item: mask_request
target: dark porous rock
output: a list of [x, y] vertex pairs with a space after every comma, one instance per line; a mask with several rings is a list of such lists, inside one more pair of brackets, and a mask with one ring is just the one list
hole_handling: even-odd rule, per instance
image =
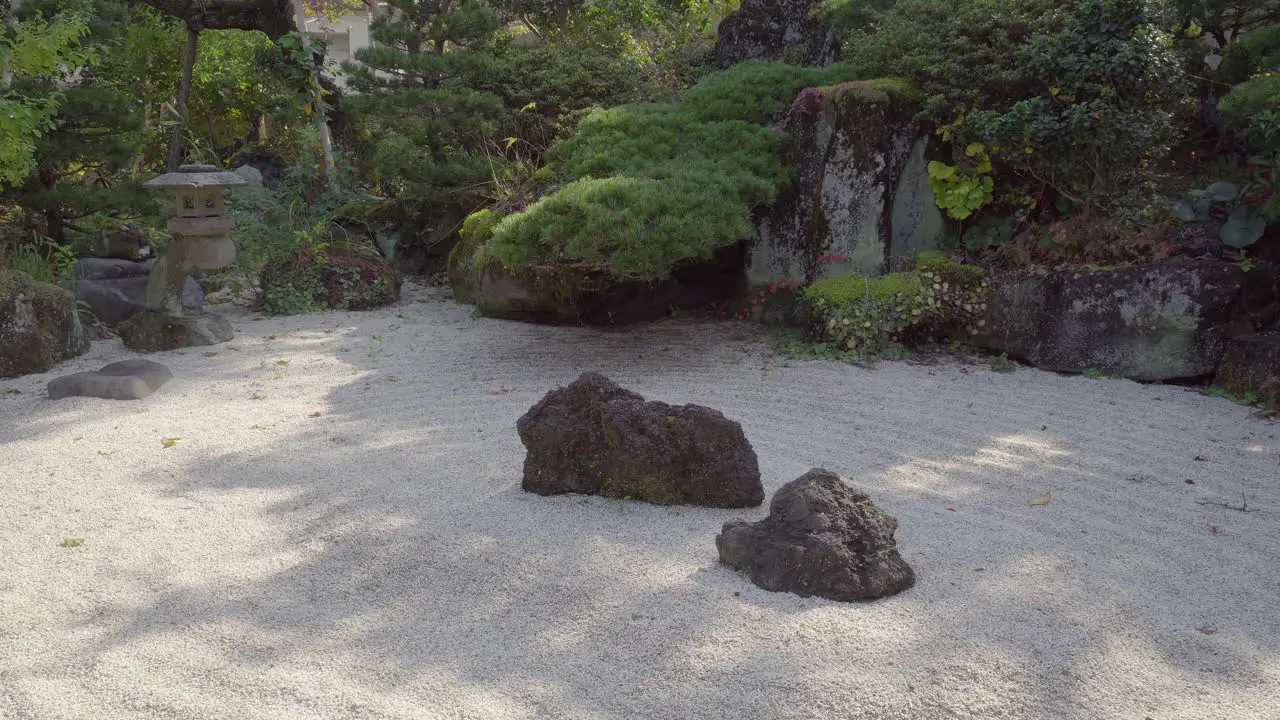
[[[71, 280], [63, 282], [62, 286], [72, 291], [78, 301], [82, 301], [95, 319], [111, 326], [118, 325], [146, 308], [146, 290], [150, 272], [155, 263], [154, 259], [141, 262], [121, 259], [97, 258], [83, 258], [76, 263]], [[189, 277], [184, 280], [182, 300], [185, 307], [194, 310], [202, 310], [204, 294], [198, 282]]]
[[1094, 369], [1104, 374], [1142, 381], [1157, 381], [1205, 377], [1215, 373], [1229, 338], [1263, 329], [1280, 318], [1280, 267], [1260, 261], [1249, 271], [1236, 263], [1206, 258], [1111, 269], [1062, 269], [1028, 277], [995, 278], [980, 332], [970, 340], [976, 345], [1047, 370], [1076, 373]]
[[879, 509], [867, 494], [849, 487], [833, 472], [815, 468], [777, 490], [771, 502], [769, 515], [757, 523], [739, 521], [726, 523], [715, 541], [721, 562], [745, 573], [758, 587], [775, 592], [790, 592], [803, 597], [817, 596], [839, 601], [872, 600], [901, 592], [915, 585], [915, 573], [900, 554], [894, 538], [897, 520]]
[[745, 247], [742, 243], [717, 250], [709, 260], [683, 262], [666, 278], [650, 282], [635, 280], [619, 280], [603, 272], [584, 271], [571, 267], [505, 268], [495, 261], [460, 269], [457, 262], [450, 267], [450, 278], [456, 298], [474, 301], [480, 313], [487, 317], [552, 324], [621, 325], [660, 319], [682, 311], [699, 311], [726, 304], [741, 293]]
[[206, 312], [189, 312], [180, 317], [172, 316], [163, 311], [145, 310], [121, 324], [117, 330], [125, 346], [136, 351], [146, 353], [166, 351], [187, 347], [207, 346], [229, 341], [233, 336], [233, 330], [228, 320], [219, 314]]
[[810, 16], [817, 3], [812, 0], [743, 0], [738, 10], [720, 22], [714, 53], [715, 64], [723, 69], [752, 59], [779, 60], [798, 65], [822, 66], [838, 59], [840, 49], [839, 38], [829, 25]]
[[24, 374], [47, 371], [59, 362], [88, 351], [90, 344], [84, 325], [80, 321], [74, 297], [67, 291], [54, 285], [37, 281], [23, 273], [0, 268], [0, 377], [15, 377]]
[[524, 465], [523, 490], [543, 495], [570, 493], [594, 494], [614, 498], [630, 498], [665, 505], [679, 504], [726, 508], [759, 506], [764, 498], [757, 457], [739, 425], [712, 409], [695, 405], [674, 406], [659, 402], [646, 402], [642, 396], [624, 389], [598, 373], [585, 373], [570, 385], [552, 391], [517, 421], [518, 433], [528, 452]]
[[1254, 398], [1265, 410], [1280, 411], [1280, 329], [1268, 331], [1241, 336], [1229, 340], [1215, 377], [1215, 384], [1239, 399]]
[[130, 359], [109, 364], [97, 371], [80, 372], [57, 378], [47, 384], [48, 397], [54, 400], [75, 396], [81, 396], [120, 400], [135, 400], [147, 397], [166, 383], [173, 377], [169, 368], [159, 363], [143, 359]]

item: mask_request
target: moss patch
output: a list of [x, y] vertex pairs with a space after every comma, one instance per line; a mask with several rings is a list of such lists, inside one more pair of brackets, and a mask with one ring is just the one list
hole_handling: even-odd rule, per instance
[[982, 270], [952, 262], [943, 253], [921, 253], [915, 261], [916, 271], [873, 277], [852, 274], [818, 281], [806, 288], [804, 299], [809, 312], [811, 340], [864, 356], [880, 355], [904, 340], [911, 330], [938, 332], [958, 327], [977, 333], [989, 289]]

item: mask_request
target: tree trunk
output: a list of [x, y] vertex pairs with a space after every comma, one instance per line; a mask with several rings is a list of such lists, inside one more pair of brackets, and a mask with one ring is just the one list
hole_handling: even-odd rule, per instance
[[[332, 144], [327, 113], [323, 108], [320, 89], [314, 89], [312, 93], [313, 117], [319, 136], [323, 158], [323, 177], [327, 188], [332, 191], [337, 189], [336, 176], [336, 166], [332, 149]], [[303, 37], [307, 34], [305, 20], [305, 11], [302, 0], [293, 0], [297, 28], [299, 35]]]
[[192, 83], [193, 71], [198, 49], [198, 31], [188, 27], [186, 50], [183, 72], [176, 105], [177, 119], [170, 142], [166, 167], [167, 172], [173, 172], [177, 170], [181, 163], [183, 156], [183, 144], [187, 111], [187, 103]]

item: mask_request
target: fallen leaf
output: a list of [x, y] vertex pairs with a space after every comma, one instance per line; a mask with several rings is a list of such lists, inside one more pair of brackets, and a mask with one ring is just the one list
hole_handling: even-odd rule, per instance
[[276, 335], [270, 335], [272, 336], [268, 336], [267, 340], [269, 341], [276, 340], [278, 336]]
[[203, 357], [209, 358], [217, 356], [219, 352], [213, 351], [206, 351], [202, 353]]
[[268, 431], [273, 429], [273, 425], [255, 425], [250, 429], [257, 429], [264, 430]]
[[255, 392], [251, 397], [252, 400], [258, 400], [265, 399], [267, 396], [264, 394]]
[[254, 321], [261, 321], [265, 319], [264, 317], [255, 317], [251, 319]]
[[309, 417], [319, 417], [323, 414], [319, 411], [317, 411], [310, 414]]
[[66, 538], [61, 542], [60, 546], [66, 548], [73, 548], [82, 546], [85, 542], [85, 538]]
[[953, 507], [947, 507], [946, 509], [951, 512], [956, 512], [956, 509]]
[[276, 361], [276, 364], [280, 365], [284, 365], [289, 364], [290, 360], [288, 359], [281, 359]]
[[1030, 499], [1029, 504], [1033, 506], [1041, 506], [1050, 504], [1051, 498], [1051, 491], [1041, 496]]
[[1194, 485], [1195, 483], [1194, 481], [1190, 479], [1186, 479], [1185, 481], [1184, 479], [1184, 483], [1188, 485]]
[[1197, 631], [1205, 635], [1211, 635], [1216, 634], [1217, 630], [1207, 626], [1204, 626], [1197, 628]]
[[97, 453], [98, 455], [107, 456], [115, 454], [119, 452], [119, 450], [98, 450]]
[[174, 437], [170, 438], [164, 438], [161, 440], [163, 447], [168, 448], [173, 447], [182, 438], [178, 437]]

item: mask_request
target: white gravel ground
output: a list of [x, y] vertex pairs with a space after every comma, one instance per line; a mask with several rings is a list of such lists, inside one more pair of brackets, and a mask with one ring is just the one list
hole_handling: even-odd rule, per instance
[[[883, 363], [873, 368], [782, 360], [748, 324], [672, 321], [622, 333], [484, 321], [435, 292], [414, 286], [399, 306], [379, 312], [256, 319], [225, 305], [238, 334], [228, 345], [153, 356], [176, 373], [169, 385], [140, 403], [42, 397], [51, 373], [0, 382], [0, 430], [0, 719], [188, 719], [211, 720], [608, 718], [622, 720], [914, 719], [1276, 720], [1280, 715], [1280, 428], [1227, 401], [1174, 387], [947, 364]], [[871, 604], [843, 604], [762, 591], [717, 563], [713, 538], [725, 520], [765, 513], [651, 506], [595, 498], [531, 496], [518, 489], [523, 453], [513, 423], [542, 393], [595, 369], [652, 399], [709, 404], [742, 423], [759, 456], [768, 494], [815, 465], [841, 472], [900, 520], [899, 541], [920, 582], [905, 594]], [[57, 369], [60, 375], [132, 356], [113, 339]], [[1047, 507], [1027, 502], [1052, 490]]]

